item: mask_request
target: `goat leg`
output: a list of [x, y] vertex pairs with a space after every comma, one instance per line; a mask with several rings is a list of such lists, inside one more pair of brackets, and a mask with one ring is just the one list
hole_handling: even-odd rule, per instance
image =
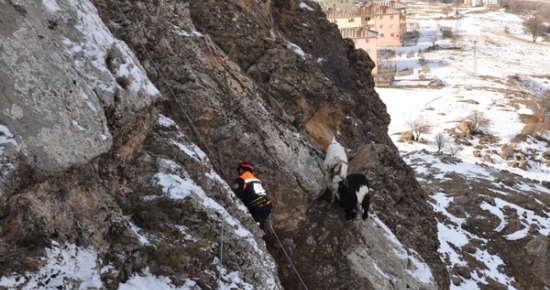
[[363, 200], [361, 204], [362, 209], [363, 207], [364, 212], [362, 216], [363, 221], [364, 220], [368, 218], [368, 214], [370, 203], [370, 196], [368, 195], [366, 195]]

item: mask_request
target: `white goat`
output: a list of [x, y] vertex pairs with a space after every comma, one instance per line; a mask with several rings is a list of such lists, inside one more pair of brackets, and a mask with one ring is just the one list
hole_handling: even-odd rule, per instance
[[338, 192], [338, 184], [341, 180], [346, 179], [348, 169], [347, 158], [344, 148], [339, 144], [334, 139], [327, 149], [326, 157], [324, 163], [325, 171], [325, 181], [327, 186], [331, 192], [331, 203], [334, 203], [336, 195], [340, 199]]

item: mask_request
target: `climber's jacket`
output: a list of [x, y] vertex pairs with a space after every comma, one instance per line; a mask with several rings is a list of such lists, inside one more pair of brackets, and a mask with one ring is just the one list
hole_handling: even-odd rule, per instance
[[263, 188], [261, 180], [257, 178], [249, 171], [245, 171], [243, 174], [236, 178], [233, 186], [233, 190], [238, 198], [247, 206], [249, 210], [253, 210], [257, 207], [265, 205], [270, 203], [270, 200], [267, 198], [265, 189]]

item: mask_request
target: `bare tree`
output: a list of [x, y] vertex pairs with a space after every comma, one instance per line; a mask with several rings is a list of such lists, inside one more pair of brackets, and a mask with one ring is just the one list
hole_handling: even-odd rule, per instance
[[538, 121], [533, 127], [534, 133], [539, 135], [539, 136], [550, 130], [550, 90], [546, 90], [543, 94], [539, 96], [534, 98], [536, 106], [536, 112], [538, 116]]
[[541, 117], [545, 118], [550, 119], [550, 90], [546, 90], [543, 94], [535, 99], [537, 107], [540, 113]]
[[436, 47], [435, 46], [436, 43], [439, 39], [440, 41], [440, 35], [438, 33], [428, 34], [428, 39], [429, 39], [431, 43], [432, 41], [432, 46]]
[[419, 31], [420, 27], [419, 23], [415, 22], [409, 22], [407, 23], [408, 29], [408, 30], [412, 32], [413, 34], [417, 34]]
[[538, 36], [543, 36], [544, 26], [542, 23], [542, 21], [539, 17], [535, 16], [535, 17], [529, 19], [524, 22], [524, 32], [532, 37], [532, 41], [535, 42]]
[[440, 132], [435, 135], [435, 140], [438, 148], [437, 153], [438, 154], [440, 154], [440, 151], [445, 147], [448, 142], [448, 140], [444, 133]]
[[447, 16], [445, 17], [449, 17], [449, 15], [452, 11], [453, 10], [451, 6], [450, 5], [446, 5], [442, 8], [442, 12]]
[[430, 133], [433, 127], [433, 124], [428, 121], [428, 120], [421, 117], [417, 117], [419, 118], [407, 120], [406, 123], [409, 129], [413, 132], [415, 141], [418, 141], [421, 134], [426, 134]]
[[449, 148], [449, 155], [453, 157], [455, 157], [458, 152], [461, 151], [462, 151], [463, 147], [458, 145], [454, 146], [456, 145], [450, 145]]
[[480, 132], [480, 129], [484, 128], [486, 129], [490, 126], [491, 122], [489, 118], [485, 116], [486, 115], [482, 112], [475, 110], [470, 113], [466, 119], [472, 123], [472, 129], [473, 133], [478, 132]]

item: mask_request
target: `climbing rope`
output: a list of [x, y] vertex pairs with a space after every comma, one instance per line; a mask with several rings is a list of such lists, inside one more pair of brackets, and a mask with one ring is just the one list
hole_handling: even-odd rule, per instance
[[306, 290], [308, 290], [307, 286], [306, 285], [302, 279], [300, 275], [291, 260], [284, 247], [276, 233], [273, 228], [272, 225], [271, 219], [269, 219], [269, 223], [272, 233], [273, 233], [282, 249], [290, 264], [294, 270], [300, 281]]
[[221, 238], [220, 255], [220, 268], [218, 278], [218, 285], [221, 278], [222, 269], [221, 268], [223, 264], [223, 252], [224, 234], [224, 220], [222, 217], [222, 223]]
[[[202, 137], [189, 116], [171, 88], [168, 82], [164, 77], [161, 71], [143, 44], [140, 41], [139, 43], [147, 57], [170, 92], [176, 103], [177, 103], [200, 142], [202, 142], [210, 155], [210, 156], [214, 157], [214, 155]], [[289, 262], [305, 289], [308, 290], [308, 289], [291, 260], [275, 231], [270, 220], [269, 223], [271, 230], [277, 240]], [[224, 232], [224, 221], [222, 218], [222, 231], [221, 235], [220, 258], [220, 269], [218, 277], [218, 285], [221, 278], [221, 265], [223, 265], [223, 254]], [[121, 9], [116, 0], [112, 0], [119, 12], [125, 20], [126, 22], [131, 23], [130, 22]], [[230, 181], [218, 160], [216, 164], [224, 176], [226, 181]], [[214, 54], [206, 38], [205, 40], [206, 44], [212, 55]], [[137, 35], [131, 26], [129, 26], [131, 32]], [[282, 112], [286, 115], [283, 109]], [[227, 82], [225, 86], [228, 86]], [[218, 60], [214, 57], [216, 61]]]
[[[216, 156], [212, 152], [209, 147], [204, 140], [197, 129], [181, 103], [177, 98], [171, 87], [168, 82], [164, 77], [161, 71], [141, 41], [138, 41], [150, 62], [154, 65], [153, 66], [164, 83], [170, 92], [175, 101], [179, 106], [184, 114], [193, 131], [199, 140], [199, 141], [203, 143], [209, 154], [213, 157]], [[117, 0], [112, 0], [121, 15], [122, 15], [126, 22], [130, 23], [130, 22], [123, 12], [119, 5], [118, 6]], [[230, 182], [230, 180], [225, 173], [219, 162], [216, 160], [216, 164], [219, 168], [220, 171], [224, 176], [227, 182]], [[129, 27], [131, 31], [134, 35], [137, 35], [130, 24]]]

